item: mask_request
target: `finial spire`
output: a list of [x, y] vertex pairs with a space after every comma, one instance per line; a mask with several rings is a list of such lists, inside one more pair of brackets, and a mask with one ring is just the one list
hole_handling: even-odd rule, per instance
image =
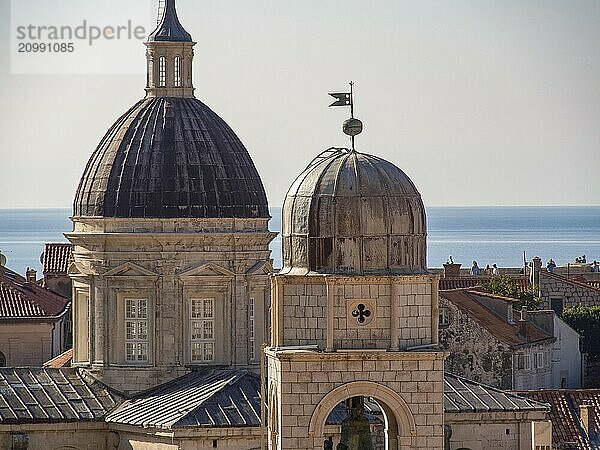
[[179, 21], [174, 0], [159, 0], [159, 14], [162, 9], [162, 15], [159, 19], [157, 27], [149, 36], [148, 41], [181, 42], [192, 42], [192, 37], [184, 28]]
[[354, 117], [354, 92], [353, 90], [354, 82], [350, 81], [350, 93], [330, 93], [329, 95], [335, 98], [337, 100], [330, 105], [330, 107], [345, 106], [350, 106], [350, 118], [343, 123], [342, 131], [351, 138], [351, 143], [352, 151], [355, 151], [355, 137], [363, 131], [363, 126], [362, 122]]

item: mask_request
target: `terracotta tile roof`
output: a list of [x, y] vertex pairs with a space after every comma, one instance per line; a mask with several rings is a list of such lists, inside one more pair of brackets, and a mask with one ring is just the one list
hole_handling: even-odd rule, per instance
[[27, 318], [35, 318], [54, 317], [59, 315], [64, 312], [69, 302], [67, 299], [43, 287], [36, 283], [29, 283], [22, 277], [9, 269], [5, 267], [0, 267], [0, 319]]
[[208, 427], [235, 427], [260, 426], [260, 378], [253, 373], [243, 370], [222, 370], [216, 369], [187, 374], [170, 382], [139, 394], [124, 403], [107, 415], [106, 421], [137, 426], [165, 428]]
[[[441, 278], [439, 282], [439, 290], [447, 290], [468, 288], [472, 288], [478, 286], [482, 286], [489, 282], [494, 277], [488, 276], [464, 276], [466, 277], [450, 278]], [[512, 279], [518, 283], [521, 290], [525, 291], [527, 288], [527, 280], [522, 276], [511, 276]]]
[[43, 368], [57, 368], [70, 367], [71, 365], [73, 353], [73, 349], [68, 349], [68, 350], [48, 361], [43, 364]]
[[100, 383], [85, 377], [75, 368], [50, 369], [46, 368], [0, 368], [0, 424], [31, 423], [45, 423], [95, 421], [102, 420], [106, 413], [122, 401], [120, 397]]
[[[517, 392], [518, 394], [540, 402], [550, 404], [550, 418], [552, 422], [553, 448], [558, 449], [570, 449], [595, 450], [600, 449], [600, 389], [553, 389], [548, 390], [528, 391]], [[584, 403], [594, 408], [590, 425], [591, 432], [587, 433], [583, 427], [580, 417], [580, 407]]]
[[491, 293], [486, 292], [482, 290], [476, 289], [469, 289], [468, 291], [472, 294], [476, 295], [477, 297], [481, 297], [501, 300], [512, 303], [516, 303], [519, 302], [519, 299], [503, 296]]
[[529, 321], [528, 325], [528, 332], [529, 334], [527, 339], [519, 333], [519, 328], [516, 322], [512, 324], [486, 307], [481, 302], [477, 300], [476, 296], [481, 296], [481, 292], [476, 292], [463, 289], [440, 292], [440, 296], [449, 301], [472, 318], [497, 339], [502, 342], [514, 346], [524, 345], [532, 342], [536, 342], [553, 339], [554, 337], [540, 329]]
[[43, 255], [43, 274], [46, 275], [50, 274], [57, 275], [66, 275], [72, 255], [72, 245], [67, 243], [46, 243]]
[[503, 391], [447, 372], [444, 373], [444, 409], [445, 413], [459, 412], [487, 412], [510, 411], [548, 411], [549, 407], [542, 403], [507, 391]]

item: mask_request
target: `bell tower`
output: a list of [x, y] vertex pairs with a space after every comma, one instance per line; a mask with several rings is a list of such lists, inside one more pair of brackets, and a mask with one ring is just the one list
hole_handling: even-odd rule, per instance
[[[268, 364], [269, 448], [313, 450], [328, 448], [357, 450], [369, 448], [369, 428], [364, 416], [364, 398], [375, 401], [384, 417], [386, 449], [443, 449], [443, 367], [445, 355], [438, 347], [438, 276], [428, 273], [425, 263], [426, 225], [424, 205], [412, 181], [396, 166], [380, 158], [359, 152], [353, 149], [330, 149], [318, 156], [295, 181], [288, 192], [283, 208], [282, 229], [284, 269], [272, 277], [272, 347], [266, 350]], [[347, 417], [335, 431], [328, 419], [335, 408], [346, 408]]]
[[175, 0], [162, 0], [159, 6], [159, 19], [157, 27], [149, 36], [148, 40], [145, 44], [147, 48], [146, 54], [147, 62], [147, 81], [146, 92], [148, 98], [159, 97], [180, 97], [185, 98], [194, 97], [194, 92], [192, 72], [193, 67], [194, 43], [191, 36], [183, 27], [179, 21], [175, 6]]

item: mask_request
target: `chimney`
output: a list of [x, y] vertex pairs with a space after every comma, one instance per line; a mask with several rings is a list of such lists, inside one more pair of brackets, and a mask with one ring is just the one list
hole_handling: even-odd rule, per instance
[[459, 278], [460, 276], [460, 270], [461, 264], [459, 263], [454, 263], [452, 256], [450, 256], [448, 261], [444, 264], [443, 263], [444, 271], [444, 278]]
[[594, 406], [587, 404], [580, 404], [580, 420], [583, 427], [588, 435], [593, 431], [591, 428], [594, 422]]
[[528, 339], [528, 328], [529, 326], [527, 310], [524, 306], [520, 312], [520, 318], [517, 323], [518, 327], [518, 333], [526, 339]]
[[35, 283], [37, 280], [37, 273], [35, 269], [32, 269], [28, 267], [26, 273], [26, 281], [29, 283]]
[[532, 259], [531, 267], [530, 280], [530, 284], [533, 286], [539, 286], [540, 270], [541, 272], [542, 263], [542, 259], [537, 256]]

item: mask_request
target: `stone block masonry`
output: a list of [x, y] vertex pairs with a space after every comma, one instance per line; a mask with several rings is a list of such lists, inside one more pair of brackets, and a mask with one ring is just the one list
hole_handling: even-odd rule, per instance
[[443, 368], [445, 352], [383, 352], [375, 351], [323, 353], [305, 350], [282, 350], [268, 349], [267, 353], [269, 376], [269, 409], [275, 413], [269, 423], [269, 448], [313, 450], [322, 449], [324, 437], [324, 427], [328, 416], [335, 406], [350, 397], [365, 396], [374, 398], [380, 405], [386, 415], [388, 426], [387, 432], [392, 449], [404, 446], [415, 449], [443, 449]]

